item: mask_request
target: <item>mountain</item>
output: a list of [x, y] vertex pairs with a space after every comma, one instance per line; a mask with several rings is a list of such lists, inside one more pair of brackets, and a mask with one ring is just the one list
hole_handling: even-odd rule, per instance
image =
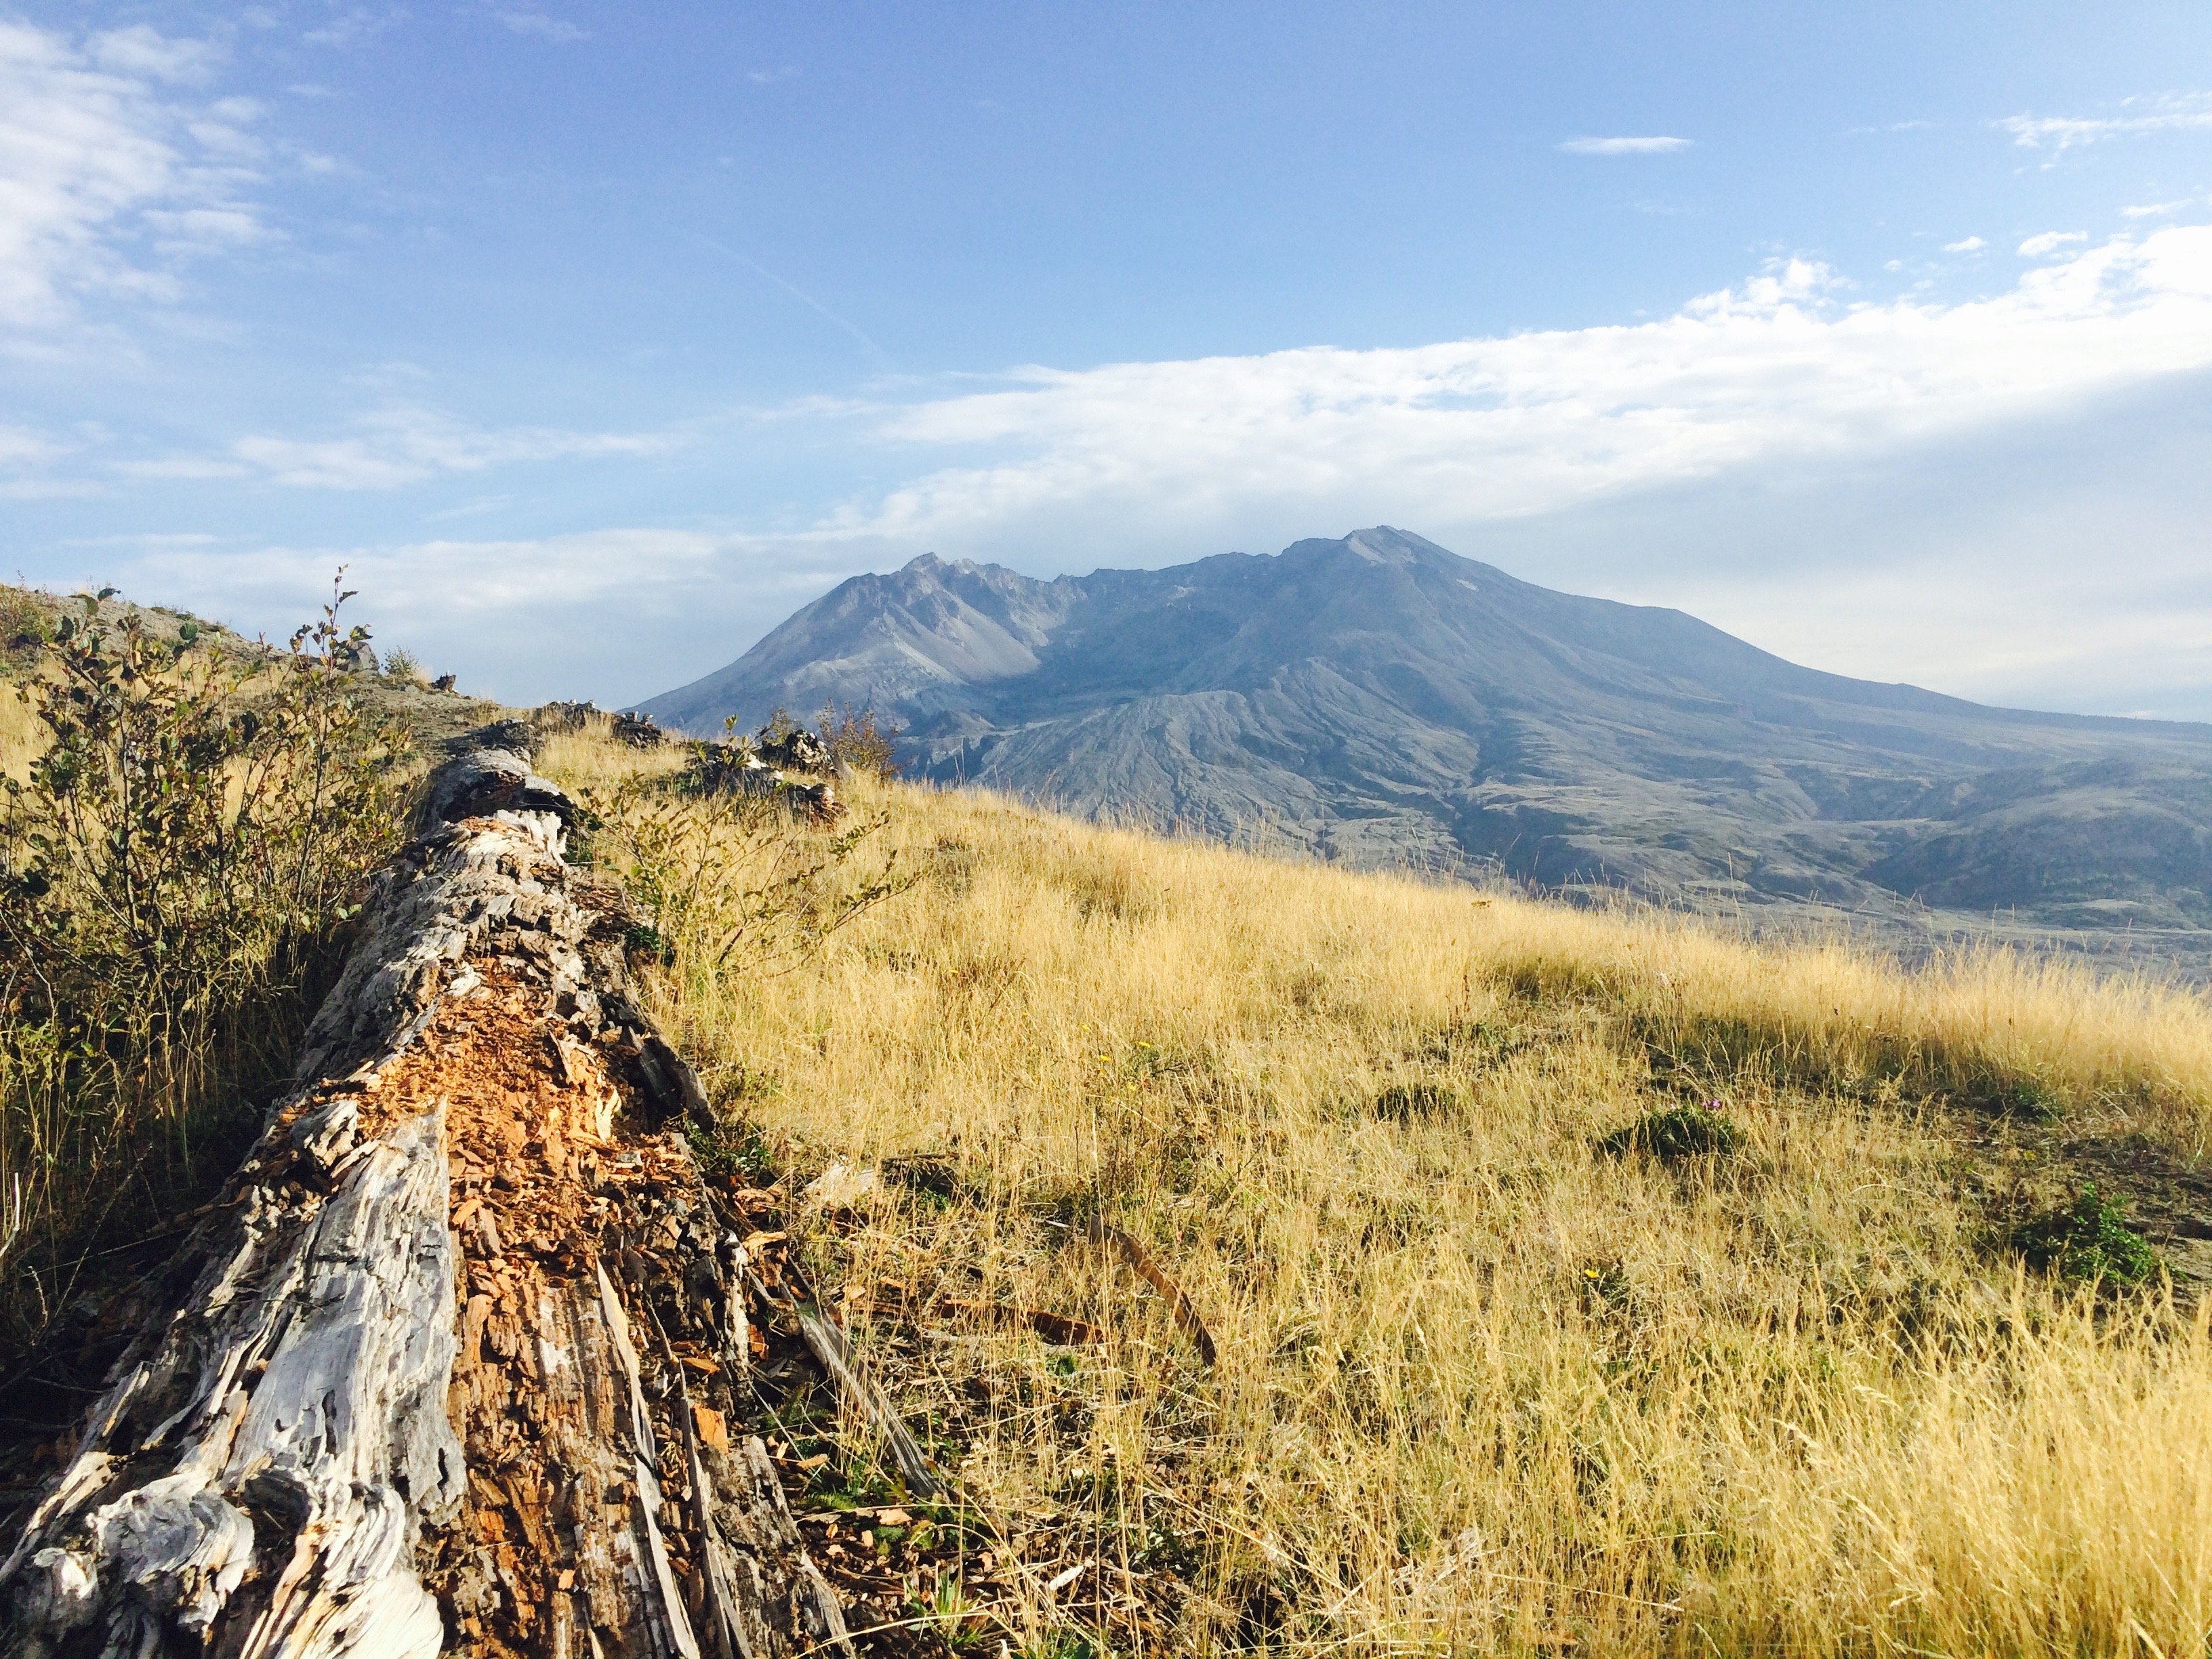
[[1362, 864], [1480, 862], [1552, 887], [1612, 884], [1698, 902], [1788, 902], [1901, 915], [1911, 902], [1958, 914], [2004, 911], [2039, 927], [2195, 930], [2212, 927], [2212, 726], [1997, 709], [1905, 685], [1863, 682], [1790, 664], [1680, 612], [1558, 593], [1388, 526], [1295, 544], [1276, 556], [1228, 554], [1164, 570], [1109, 570], [1043, 581], [995, 566], [921, 556], [893, 574], [857, 576], [797, 613], [726, 668], [643, 705], [665, 725], [702, 733], [834, 703], [871, 708], [900, 723], [910, 772], [1015, 791], [1079, 811], [1295, 846]]

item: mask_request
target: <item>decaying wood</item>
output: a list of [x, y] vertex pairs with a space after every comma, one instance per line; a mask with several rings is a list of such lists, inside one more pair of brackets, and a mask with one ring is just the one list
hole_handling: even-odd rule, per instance
[[620, 901], [562, 860], [566, 798], [511, 754], [479, 751], [441, 770], [428, 793], [422, 833], [376, 887], [359, 945], [304, 1041], [294, 1088], [159, 1285], [168, 1304], [121, 1358], [70, 1461], [0, 1568], [10, 1652], [41, 1659], [215, 1654], [224, 1659], [425, 1659], [440, 1652], [573, 1659], [728, 1659], [851, 1650], [836, 1597], [803, 1548], [763, 1442], [732, 1430], [742, 1410], [729, 1385], [748, 1359], [744, 1251], [715, 1220], [681, 1132], [682, 1115], [706, 1109], [697, 1080], [623, 994]]

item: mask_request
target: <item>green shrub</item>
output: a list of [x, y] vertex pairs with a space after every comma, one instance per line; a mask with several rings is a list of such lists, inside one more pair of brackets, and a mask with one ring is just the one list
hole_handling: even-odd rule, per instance
[[2070, 1205], [2025, 1222], [2014, 1230], [2013, 1243], [2033, 1266], [2071, 1278], [2134, 1285], [2148, 1279], [2158, 1270], [2158, 1258], [2146, 1239], [2126, 1225], [2124, 1212], [2118, 1204], [2101, 1197], [2094, 1184], [2085, 1185]]
[[2044, 1123], [2056, 1122], [2063, 1117], [2065, 1101], [2059, 1092], [2040, 1079], [2025, 1076], [1992, 1076], [1979, 1079], [1964, 1091], [1964, 1099], [1976, 1109], [1998, 1116]]

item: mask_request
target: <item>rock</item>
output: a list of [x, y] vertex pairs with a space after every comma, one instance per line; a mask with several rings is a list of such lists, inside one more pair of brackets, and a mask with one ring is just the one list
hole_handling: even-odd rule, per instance
[[769, 768], [818, 775], [827, 775], [835, 769], [830, 750], [818, 737], [802, 729], [793, 729], [779, 739], [770, 738], [770, 728], [763, 727], [758, 740], [759, 759]]
[[831, 827], [844, 817], [847, 810], [836, 796], [833, 783], [826, 778], [811, 784], [803, 784], [787, 780], [783, 783], [783, 793], [793, 812], [803, 816], [819, 827]]
[[775, 775], [748, 744], [738, 743], [699, 743], [696, 746], [684, 775], [684, 786], [694, 793], [706, 794], [735, 793], [763, 794], [774, 787]]
[[834, 1162], [803, 1189], [802, 1203], [809, 1211], [854, 1211], [866, 1207], [880, 1190], [882, 1182], [874, 1170], [841, 1159]]
[[589, 701], [578, 702], [556, 700], [540, 706], [532, 715], [532, 724], [540, 731], [550, 732], [569, 732], [583, 729], [600, 714], [594, 703]]
[[611, 733], [617, 741], [635, 748], [650, 748], [659, 746], [665, 739], [665, 733], [653, 720], [641, 714], [625, 712], [614, 714]]

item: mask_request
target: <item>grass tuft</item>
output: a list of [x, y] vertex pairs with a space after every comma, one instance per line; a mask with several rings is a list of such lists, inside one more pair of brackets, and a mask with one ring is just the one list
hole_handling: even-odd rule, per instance
[[1601, 1151], [1616, 1157], [1639, 1152], [1666, 1162], [1731, 1155], [1738, 1150], [1743, 1137], [1739, 1128], [1717, 1109], [1721, 1103], [1714, 1102], [1711, 1107], [1680, 1106], [1655, 1110], [1632, 1124], [1603, 1136], [1597, 1144]]
[[1422, 1081], [1408, 1084], [1394, 1084], [1385, 1088], [1376, 1097], [1374, 1111], [1378, 1117], [1402, 1121], [1410, 1121], [1437, 1117], [1457, 1109], [1461, 1103], [1460, 1091], [1448, 1085]]

